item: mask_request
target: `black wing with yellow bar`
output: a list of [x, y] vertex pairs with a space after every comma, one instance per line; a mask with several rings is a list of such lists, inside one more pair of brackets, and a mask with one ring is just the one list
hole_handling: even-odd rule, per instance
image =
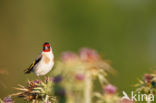
[[38, 64], [42, 57], [43, 56], [40, 56], [34, 61], [33, 62], [29, 67], [30, 68], [25, 69], [24, 72], [26, 73], [30, 73], [33, 69], [36, 64]]

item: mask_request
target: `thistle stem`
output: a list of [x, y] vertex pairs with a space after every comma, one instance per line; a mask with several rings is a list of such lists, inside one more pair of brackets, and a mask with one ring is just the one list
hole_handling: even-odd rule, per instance
[[91, 96], [92, 92], [91, 94], [92, 90], [92, 78], [90, 72], [87, 72], [86, 76], [85, 85], [85, 89], [84, 94], [85, 98], [84, 103], [91, 103], [91, 102], [92, 94]]
[[49, 96], [47, 95], [46, 94], [45, 103], [48, 103]]

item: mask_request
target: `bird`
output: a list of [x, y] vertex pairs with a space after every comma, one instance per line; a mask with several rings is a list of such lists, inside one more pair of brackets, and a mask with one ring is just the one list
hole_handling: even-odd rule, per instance
[[30, 68], [28, 68], [23, 71], [27, 74], [32, 73], [30, 72], [34, 72], [37, 76], [44, 76], [49, 72], [51, 71], [54, 65], [54, 55], [52, 49], [52, 48], [49, 42], [45, 42], [43, 45], [43, 48], [41, 53], [40, 54], [33, 62], [29, 67]]

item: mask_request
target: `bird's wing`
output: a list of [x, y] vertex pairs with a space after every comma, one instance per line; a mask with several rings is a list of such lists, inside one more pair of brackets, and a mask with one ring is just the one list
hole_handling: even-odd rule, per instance
[[33, 69], [36, 64], [38, 64], [42, 57], [41, 53], [36, 59], [37, 60], [34, 60], [32, 64], [28, 67], [30, 68], [25, 69], [24, 72], [26, 73], [30, 73]]

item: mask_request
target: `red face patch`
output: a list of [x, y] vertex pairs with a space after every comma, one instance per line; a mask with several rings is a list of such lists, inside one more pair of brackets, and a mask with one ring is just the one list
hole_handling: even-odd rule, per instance
[[51, 44], [44, 44], [43, 47], [43, 51], [46, 52], [50, 52], [50, 48], [51, 50], [50, 45]]
[[44, 44], [43, 47], [48, 46], [50, 46], [50, 44]]

